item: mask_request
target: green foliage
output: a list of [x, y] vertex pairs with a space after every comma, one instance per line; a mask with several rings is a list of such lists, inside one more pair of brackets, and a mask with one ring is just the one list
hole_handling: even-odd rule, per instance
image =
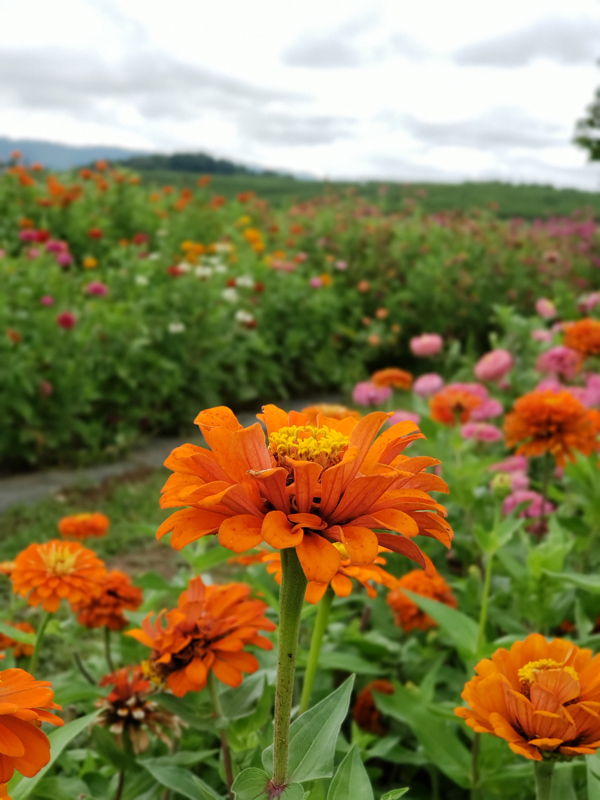
[[345, 800], [352, 796], [359, 797], [363, 800], [373, 800], [373, 792], [370, 780], [365, 769], [357, 747], [352, 747], [341, 763], [331, 783], [326, 800]]

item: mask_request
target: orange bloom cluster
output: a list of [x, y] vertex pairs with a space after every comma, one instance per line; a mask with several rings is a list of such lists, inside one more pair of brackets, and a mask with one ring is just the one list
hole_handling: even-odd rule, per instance
[[360, 412], [350, 409], [343, 405], [322, 403], [313, 405], [303, 408], [301, 413], [307, 415], [308, 419], [308, 424], [313, 426], [317, 425], [317, 417], [320, 415], [333, 419], [340, 420], [350, 417], [357, 420], [361, 418]]
[[[8, 650], [12, 650], [12, 654], [15, 659], [22, 657], [27, 657], [31, 656], [34, 650], [34, 646], [20, 642], [4, 634], [0, 634], [0, 651]], [[7, 623], [12, 627], [19, 631], [26, 633], [35, 634], [35, 630], [29, 622]]]
[[53, 691], [49, 682], [37, 681], [26, 671], [19, 669], [8, 669], [0, 672], [0, 798], [8, 798], [6, 785], [13, 775], [15, 770], [27, 777], [31, 777], [38, 773], [50, 760], [50, 744], [46, 734], [40, 730], [41, 722], [47, 722], [56, 726], [63, 726], [63, 721], [47, 709], [61, 709], [53, 700]]
[[243, 649], [250, 644], [269, 650], [273, 643], [259, 634], [259, 630], [272, 631], [277, 627], [263, 615], [267, 607], [262, 601], [250, 598], [250, 587], [240, 583], [205, 586], [200, 576], [189, 581], [188, 589], [181, 594], [177, 609], [160, 613], [153, 625], [148, 614], [141, 628], [127, 633], [152, 649], [152, 653], [146, 665], [147, 673], [155, 682], [167, 685], [176, 696], [182, 696], [191, 691], [200, 691], [205, 687], [210, 669], [220, 681], [234, 687], [241, 683], [244, 672], [253, 674], [260, 666], [255, 656]]
[[600, 355], [600, 321], [592, 318], [587, 318], [571, 323], [564, 324], [564, 345], [581, 353], [584, 357], [596, 355]]
[[391, 387], [404, 390], [408, 390], [412, 387], [413, 381], [413, 377], [411, 373], [398, 368], [387, 368], [375, 372], [371, 377], [371, 382], [379, 388], [387, 387]]
[[549, 642], [540, 634], [532, 634], [524, 641], [516, 642], [509, 651], [503, 648], [496, 651], [490, 660], [485, 658], [475, 668], [477, 675], [467, 683], [462, 696], [469, 706], [457, 708], [455, 712], [476, 732], [493, 734], [506, 740], [513, 752], [538, 761], [549, 755], [575, 756], [593, 754], [600, 745], [600, 654], [593, 657], [590, 650], [577, 648], [572, 642], [558, 639]]
[[446, 387], [436, 394], [430, 400], [430, 410], [431, 418], [436, 421], [448, 426], [454, 426], [459, 422], [463, 424], [467, 423], [470, 419], [471, 412], [481, 404], [481, 399], [475, 395], [462, 389], [450, 387]]
[[13, 592], [22, 596], [28, 595], [28, 604], [35, 606], [42, 604], [45, 611], [53, 612], [58, 609], [61, 599], [67, 599], [73, 606], [93, 596], [99, 595], [106, 576], [106, 570], [104, 565], [91, 550], [85, 548], [77, 542], [53, 540], [44, 544], [31, 544], [17, 556], [11, 578], [13, 585]]
[[600, 431], [600, 416], [597, 411], [589, 410], [568, 391], [539, 390], [527, 394], [517, 400], [512, 411], [506, 417], [504, 427], [507, 447], [518, 446], [516, 452], [527, 457], [540, 456], [547, 452], [554, 456], [558, 466], [564, 466], [567, 459], [574, 460], [574, 450], [589, 456], [598, 446], [597, 438]]
[[143, 598], [142, 590], [132, 585], [130, 577], [126, 574], [118, 570], [112, 570], [106, 577], [101, 586], [101, 591], [99, 595], [87, 598], [82, 602], [73, 605], [73, 610], [78, 612], [78, 622], [89, 628], [95, 628], [106, 627], [114, 631], [122, 631], [129, 623], [123, 614], [123, 610], [137, 610], [141, 605]]
[[97, 512], [95, 513], [84, 513], [63, 517], [58, 524], [58, 529], [62, 536], [83, 539], [89, 537], [100, 537], [105, 535], [110, 525], [110, 519], [101, 513]]
[[379, 679], [368, 684], [358, 695], [353, 710], [353, 716], [354, 720], [359, 727], [378, 736], [385, 736], [388, 730], [382, 721], [381, 714], [376, 705], [372, 692], [374, 691], [389, 695], [394, 693], [394, 686], [387, 680]]
[[412, 539], [419, 534], [438, 539], [448, 547], [454, 533], [445, 520], [446, 512], [427, 492], [449, 490], [442, 479], [424, 471], [440, 461], [429, 457], [408, 458], [401, 454], [409, 443], [425, 437], [413, 422], [400, 422], [376, 437], [391, 414], [376, 411], [359, 420], [349, 417], [338, 420], [318, 414], [316, 427], [309, 424], [307, 414], [284, 411], [270, 404], [259, 417], [267, 427], [268, 445], [260, 423], [244, 428], [228, 408], [220, 407], [201, 412], [196, 420], [211, 450], [187, 443], [174, 451], [164, 464], [174, 471], [163, 489], [162, 507], [189, 506], [171, 515], [158, 529], [158, 539], [172, 531], [171, 543], [177, 550], [206, 535], [218, 533], [220, 544], [239, 554], [264, 543], [278, 550], [294, 546], [308, 580], [328, 585], [338, 571], [342, 558], [334, 543], [343, 545], [353, 565], [374, 564], [380, 546], [408, 556], [425, 568], [426, 558]]
[[387, 595], [387, 601], [395, 616], [395, 623], [407, 633], [414, 629], [427, 630], [438, 625], [435, 620], [421, 610], [402, 590], [407, 590], [424, 597], [429, 598], [453, 608], [457, 608], [457, 602], [445, 579], [432, 568], [426, 573], [420, 570], [414, 570], [401, 577], [397, 583], [397, 587]]

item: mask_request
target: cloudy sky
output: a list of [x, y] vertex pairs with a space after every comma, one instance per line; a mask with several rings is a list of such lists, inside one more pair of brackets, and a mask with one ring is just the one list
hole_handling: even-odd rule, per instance
[[5, 0], [0, 0], [0, 135], [46, 139], [74, 144], [111, 144], [154, 151], [197, 150], [271, 168], [308, 172], [320, 177], [450, 181], [494, 178], [599, 189], [600, 169], [586, 164], [586, 155], [571, 144], [574, 126], [600, 83], [600, 2], [594, 0], [301, 0]]

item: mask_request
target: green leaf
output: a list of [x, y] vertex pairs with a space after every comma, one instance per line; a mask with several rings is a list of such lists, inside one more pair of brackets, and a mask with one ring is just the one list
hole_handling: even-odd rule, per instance
[[600, 800], [600, 753], [597, 752], [585, 758], [587, 773], [587, 784], [588, 800]]
[[209, 714], [208, 707], [206, 707], [206, 717], [201, 716], [194, 708], [191, 702], [185, 700], [166, 693], [159, 693], [153, 696], [153, 701], [172, 713], [176, 715], [192, 728], [203, 731], [215, 731], [215, 722]]
[[92, 736], [96, 750], [102, 759], [120, 771], [132, 769], [131, 756], [118, 746], [113, 735], [105, 727], [95, 726], [92, 731]]
[[552, 572], [548, 570], [544, 570], [544, 573], [551, 577], [573, 585], [586, 591], [594, 593], [600, 593], [600, 575], [588, 574], [590, 575], [584, 575], [573, 573]]
[[463, 656], [472, 657], [476, 655], [479, 631], [478, 624], [465, 614], [446, 605], [403, 589], [404, 593], [420, 608], [437, 622], [439, 626], [453, 641], [457, 649]]
[[353, 653], [327, 652], [322, 652], [319, 657], [319, 666], [326, 669], [348, 672], [365, 675], [380, 675], [384, 670], [376, 663], [370, 662]]
[[[270, 780], [266, 772], [257, 768], [248, 768], [238, 775], [232, 786], [235, 796], [235, 800], [269, 800], [270, 796], [269, 790]], [[281, 794], [277, 796], [283, 800], [303, 800], [304, 796], [304, 791], [302, 787], [299, 783], [290, 783]]]
[[237, 719], [248, 715], [252, 713], [254, 704], [264, 694], [266, 677], [264, 670], [257, 673], [246, 678], [239, 687], [225, 690], [220, 696], [221, 705], [225, 716], [229, 719]]
[[48, 737], [51, 748], [51, 757], [49, 763], [32, 778], [24, 778], [19, 775], [15, 775], [9, 784], [9, 793], [13, 800], [23, 800], [30, 796], [36, 786], [53, 766], [67, 745], [77, 736], [100, 714], [101, 710], [99, 709], [89, 714], [72, 721], [50, 733]]
[[399, 789], [393, 790], [387, 793], [381, 797], [381, 800], [397, 800], [405, 795], [409, 790], [409, 788]]
[[80, 778], [62, 776], [56, 776], [45, 778], [40, 782], [34, 791], [32, 797], [36, 800], [43, 798], [46, 800], [71, 800], [81, 795], [88, 796], [87, 785]]
[[202, 573], [236, 556], [228, 549], [219, 545], [212, 547], [205, 552], [198, 555], [197, 556], [185, 549], [181, 550], [181, 555], [193, 566], [197, 573]]
[[36, 634], [28, 633], [22, 631], [5, 622], [0, 622], [0, 634], [3, 634], [16, 641], [25, 644], [34, 645], [36, 640]]
[[207, 784], [198, 777], [185, 768], [169, 765], [158, 759], [140, 759], [137, 763], [143, 767], [163, 786], [190, 800], [223, 800], [221, 796]]
[[362, 800], [374, 800], [372, 786], [364, 766], [357, 747], [353, 746], [342, 761], [331, 783], [327, 796], [327, 800], [347, 800], [351, 797], [356, 797]]
[[[348, 709], [354, 682], [353, 674], [338, 689], [294, 721], [290, 728], [290, 745], [288, 773], [290, 780], [300, 782], [329, 777], [333, 774], [335, 748], [340, 727], [346, 716]], [[263, 766], [272, 775], [273, 767], [273, 747], [272, 745], [262, 753]]]

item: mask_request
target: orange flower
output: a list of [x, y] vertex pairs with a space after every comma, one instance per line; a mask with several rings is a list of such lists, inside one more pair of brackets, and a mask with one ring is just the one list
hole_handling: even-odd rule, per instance
[[[14, 658], [27, 657], [32, 655], [34, 650], [34, 646], [22, 643], [4, 634], [0, 634], [0, 651], [11, 649]], [[25, 621], [14, 623], [6, 623], [20, 632], [35, 634], [35, 630], [30, 623]]]
[[308, 415], [308, 424], [313, 426], [317, 424], [317, 417], [320, 415], [334, 419], [339, 420], [349, 417], [353, 418], [357, 420], [361, 418], [360, 412], [348, 408], [342, 405], [335, 404], [322, 403], [303, 408], [301, 413]]
[[89, 537], [100, 537], [105, 535], [110, 525], [110, 520], [102, 513], [97, 512], [93, 513], [82, 513], [70, 516], [64, 517], [58, 522], [58, 530], [64, 536], [83, 539]]
[[438, 626], [436, 622], [419, 608], [401, 589], [407, 590], [424, 597], [429, 598], [453, 608], [457, 608], [457, 602], [450, 588], [443, 577], [432, 568], [426, 573], [420, 570], [414, 570], [406, 574], [399, 579], [396, 588], [387, 595], [387, 601], [395, 616], [395, 623], [407, 633], [414, 629], [425, 630]]
[[270, 404], [259, 417], [267, 426], [268, 446], [260, 423], [244, 429], [230, 410], [222, 406], [201, 412], [196, 420], [212, 451], [189, 443], [176, 449], [164, 463], [175, 472], [163, 487], [162, 507], [189, 506], [172, 514], [157, 530], [158, 539], [172, 531], [171, 544], [176, 550], [204, 536], [218, 533], [220, 544], [240, 554], [264, 542], [277, 550], [294, 546], [308, 580], [328, 584], [337, 572], [342, 558], [334, 543], [343, 543], [353, 565], [373, 564], [381, 546], [405, 555], [426, 567], [425, 556], [412, 540], [418, 533], [438, 539], [449, 547], [453, 533], [445, 518], [446, 510], [428, 495], [428, 491], [448, 491], [444, 480], [423, 470], [440, 462], [428, 457], [407, 458], [400, 453], [414, 440], [424, 438], [413, 422], [400, 422], [375, 438], [391, 414], [376, 411], [358, 420], [348, 417], [340, 421], [318, 414], [316, 427], [308, 424], [308, 415], [293, 411], [289, 414]]
[[585, 357], [600, 354], [600, 321], [592, 318], [586, 318], [575, 322], [564, 324], [564, 345], [579, 352]]
[[503, 648], [496, 651], [490, 660], [485, 658], [475, 668], [477, 675], [466, 684], [462, 696], [469, 706], [455, 709], [455, 713], [466, 720], [467, 725], [477, 732], [493, 734], [506, 740], [513, 752], [538, 761], [550, 755], [571, 757], [579, 755], [593, 754], [600, 745], [600, 655], [593, 657], [590, 650], [577, 648], [572, 642], [558, 639], [549, 642], [540, 634], [530, 634], [525, 641], [516, 642], [509, 651]]
[[0, 672], [0, 798], [8, 798], [6, 785], [11, 778], [15, 770], [28, 778], [35, 775], [50, 761], [50, 744], [46, 734], [40, 730], [41, 722], [47, 722], [56, 726], [63, 726], [63, 721], [47, 709], [61, 709], [53, 700], [53, 691], [49, 682], [37, 681], [27, 672], [21, 669], [8, 669]]
[[153, 625], [148, 614], [141, 628], [127, 633], [152, 649], [150, 659], [145, 665], [147, 673], [155, 683], [167, 685], [176, 696], [182, 696], [191, 691], [201, 691], [207, 682], [210, 669], [221, 682], [233, 687], [240, 685], [244, 672], [253, 674], [260, 666], [254, 655], [245, 651], [245, 646], [251, 644], [268, 650], [272, 649], [272, 642], [259, 634], [259, 630], [272, 631], [277, 627], [263, 615], [267, 607], [262, 601], [250, 598], [250, 587], [240, 583], [205, 586], [200, 575], [189, 582], [188, 589], [180, 595], [178, 607], [170, 611], [162, 611]]
[[[312, 581], [308, 583], [305, 597], [306, 601], [312, 604], [317, 604], [322, 598], [330, 584], [336, 596], [343, 597], [349, 596], [352, 590], [352, 578], [358, 581], [366, 589], [369, 596], [373, 598], [378, 594], [370, 582], [386, 586], [391, 589], [397, 586], [397, 579], [379, 566], [386, 564], [386, 560], [378, 556], [372, 564], [361, 566], [353, 566], [343, 546], [337, 543], [333, 545], [340, 551], [341, 559], [338, 570], [329, 584]], [[281, 566], [281, 557], [279, 553], [268, 553], [262, 555], [262, 561], [268, 564], [267, 571], [274, 576], [277, 583], [281, 584], [282, 571]], [[390, 552], [382, 548], [378, 548], [383, 552]]]
[[123, 630], [129, 623], [123, 614], [124, 610], [137, 610], [142, 603], [143, 595], [142, 590], [132, 585], [130, 577], [121, 571], [113, 570], [106, 577], [101, 586], [101, 592], [98, 596], [87, 598], [82, 602], [73, 605], [73, 610], [78, 612], [78, 622], [89, 628], [95, 628], [106, 627], [114, 631]]
[[481, 399], [475, 395], [462, 389], [447, 387], [433, 396], [430, 401], [430, 411], [432, 419], [445, 425], [450, 426], [456, 425], [458, 420], [463, 424], [469, 421], [471, 412], [481, 404]]
[[136, 754], [142, 753], [148, 748], [150, 741], [146, 728], [156, 735], [168, 746], [172, 743], [165, 729], [173, 731], [176, 736], [181, 735], [180, 720], [174, 714], [159, 708], [150, 698], [153, 688], [150, 682], [144, 678], [142, 668], [138, 666], [122, 668], [100, 680], [100, 686], [107, 686], [111, 685], [115, 687], [106, 698], [99, 699], [96, 703], [96, 707], [104, 709], [94, 723], [107, 728], [116, 735], [119, 747], [123, 747], [123, 732], [127, 731]]
[[600, 429], [598, 413], [589, 410], [567, 390], [558, 392], [550, 390], [542, 390], [528, 393], [516, 401], [513, 410], [506, 417], [504, 427], [507, 447], [517, 446], [516, 454], [528, 456], [540, 456], [547, 452], [553, 455], [558, 466], [564, 466], [567, 459], [574, 461], [574, 450], [589, 455], [598, 447], [597, 438]]
[[374, 691], [389, 695], [394, 693], [394, 687], [389, 681], [380, 679], [368, 684], [358, 695], [353, 710], [353, 716], [354, 720], [359, 727], [378, 736], [385, 736], [388, 730], [387, 726], [382, 723], [381, 714], [376, 705], [372, 692]]
[[105, 566], [92, 551], [75, 542], [53, 540], [44, 544], [31, 544], [17, 556], [12, 574], [13, 592], [24, 596], [29, 594], [28, 603], [34, 606], [42, 604], [45, 611], [55, 612], [58, 608], [62, 599], [67, 599], [73, 605], [100, 593], [106, 574]]
[[371, 382], [379, 388], [387, 387], [391, 387], [404, 390], [408, 390], [412, 387], [413, 377], [410, 373], [401, 369], [392, 367], [376, 371], [371, 377]]

